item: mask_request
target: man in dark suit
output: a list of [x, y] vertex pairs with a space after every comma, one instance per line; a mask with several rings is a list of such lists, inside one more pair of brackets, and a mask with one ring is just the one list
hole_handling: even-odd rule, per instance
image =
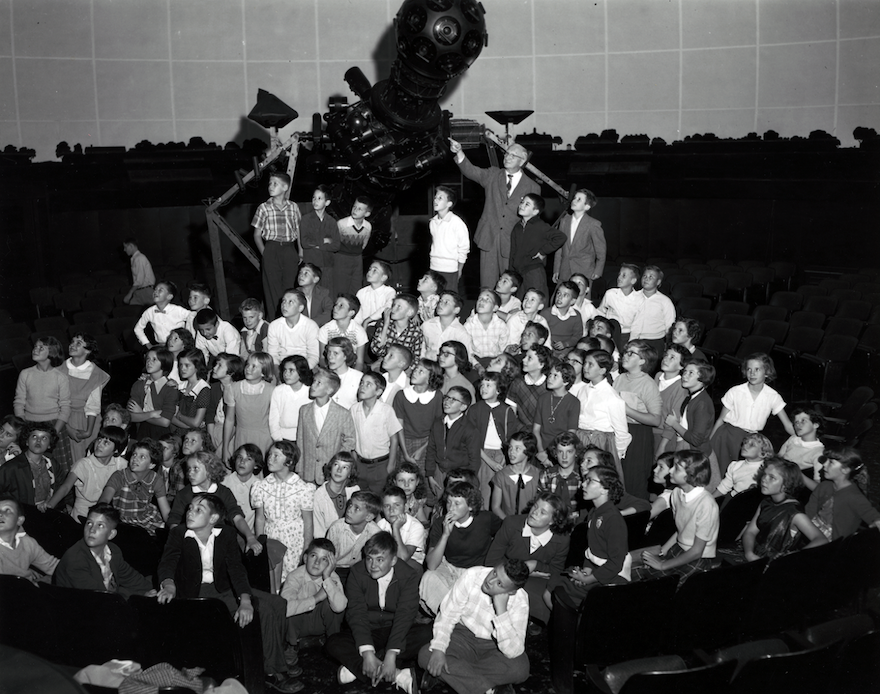
[[430, 640], [432, 633], [431, 625], [419, 625], [414, 623], [418, 610], [418, 589], [420, 574], [406, 563], [397, 561], [397, 543], [390, 533], [382, 531], [370, 537], [364, 547], [364, 559], [353, 566], [346, 582], [347, 607], [346, 618], [348, 629], [329, 637], [326, 643], [327, 652], [342, 664], [338, 672], [339, 684], [348, 684], [356, 679], [374, 686], [382, 681], [393, 682], [406, 691], [411, 693], [415, 672], [409, 669], [399, 670], [397, 662], [414, 661], [421, 647]]
[[562, 247], [556, 252], [552, 279], [554, 283], [567, 280], [575, 273], [582, 273], [590, 283], [602, 276], [606, 257], [606, 242], [601, 223], [586, 213], [597, 205], [597, 199], [593, 193], [586, 189], [578, 189], [571, 204], [571, 214], [566, 213], [561, 219], [559, 228], [565, 234], [565, 241]]
[[243, 628], [254, 619], [254, 607], [252, 596], [257, 599], [264, 656], [265, 684], [269, 688], [290, 694], [300, 691], [305, 686], [292, 678], [303, 671], [297, 667], [289, 669], [285, 660], [284, 641], [286, 630], [286, 601], [278, 596], [254, 590], [250, 587], [237, 542], [237, 533], [233, 528], [222, 524], [226, 509], [221, 499], [214, 494], [200, 493], [195, 495], [187, 511], [185, 523], [171, 529], [158, 569], [159, 589], [158, 600], [162, 605], [175, 598], [215, 598], [221, 600], [229, 609], [238, 625]]
[[494, 287], [502, 272], [508, 268], [510, 256], [510, 238], [513, 227], [519, 221], [517, 210], [522, 197], [530, 193], [540, 195], [540, 186], [523, 173], [522, 169], [528, 159], [528, 151], [520, 145], [514, 144], [509, 147], [503, 159], [503, 168], [491, 167], [483, 169], [472, 165], [464, 154], [460, 143], [450, 138], [450, 149], [463, 175], [481, 185], [485, 192], [484, 208], [473, 239], [480, 250], [480, 282], [482, 287]]
[[150, 581], [130, 566], [124, 559], [120, 548], [111, 542], [117, 532], [116, 528], [121, 521], [119, 511], [109, 503], [98, 503], [89, 509], [87, 518], [83, 526], [83, 538], [70, 548], [61, 559], [53, 575], [55, 584], [63, 587], [118, 592], [125, 597], [134, 594], [155, 594]]
[[471, 395], [463, 386], [452, 386], [444, 396], [442, 403], [444, 418], [435, 420], [430, 432], [425, 462], [425, 473], [429, 483], [437, 496], [442, 494], [446, 473], [453, 468], [468, 468], [477, 474], [481, 463], [480, 451], [482, 442], [475, 426], [465, 414], [472, 402]]

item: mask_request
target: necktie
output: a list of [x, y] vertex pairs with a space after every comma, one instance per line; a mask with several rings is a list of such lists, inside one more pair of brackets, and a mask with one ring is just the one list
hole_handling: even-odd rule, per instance
[[520, 501], [521, 491], [525, 489], [525, 484], [523, 480], [522, 473], [518, 477], [516, 494], [515, 501], [515, 513], [518, 514], [521, 512], [520, 507]]
[[507, 176], [507, 196], [510, 197], [513, 187], [512, 185], [513, 181], [513, 174], [508, 173]]
[[680, 416], [683, 416], [686, 408], [692, 397], [690, 393], [688, 393], [682, 403], [680, 410]]
[[567, 481], [560, 477], [556, 492], [559, 496], [563, 506], [567, 511], [571, 512], [570, 505], [571, 501], [570, 492]]

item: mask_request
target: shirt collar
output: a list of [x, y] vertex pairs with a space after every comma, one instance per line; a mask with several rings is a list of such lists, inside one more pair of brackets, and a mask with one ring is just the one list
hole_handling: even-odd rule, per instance
[[444, 425], [449, 427], [465, 415], [462, 413], [458, 413], [460, 414], [453, 419], [451, 419], [449, 415], [444, 416]]
[[563, 320], [567, 319], [577, 311], [571, 306], [568, 307], [568, 311], [563, 315], [555, 305], [551, 309], [551, 314]]
[[705, 491], [705, 488], [700, 486], [696, 486], [688, 492], [683, 492], [683, 497], [686, 502], [690, 502], [697, 498], [699, 495]]
[[427, 404], [431, 402], [435, 396], [436, 391], [428, 390], [422, 393], [416, 392], [413, 386], [407, 386], [401, 391], [404, 393], [404, 397], [411, 403], [419, 402], [421, 404]]
[[13, 544], [11, 545], [0, 539], [0, 545], [7, 548], [11, 550], [15, 550], [18, 545], [23, 537], [28, 533], [22, 530], [15, 534], [13, 540]]
[[465, 521], [459, 522], [454, 522], [453, 525], [459, 528], [466, 528], [470, 526], [474, 520], [474, 516], [470, 515]]
[[527, 538], [534, 538], [542, 547], [547, 545], [552, 538], [553, 534], [549, 528], [539, 535], [534, 534], [532, 528], [526, 523], [523, 528], [522, 537]]
[[524, 373], [523, 377], [526, 384], [530, 386], [539, 386], [544, 384], [546, 380], [546, 377], [543, 373], [537, 380], [533, 380], [529, 374]]
[[[187, 530], [184, 535], [185, 538], [194, 538], [199, 544], [203, 544], [193, 530]], [[216, 527], [211, 529], [211, 536], [208, 540], [208, 542], [217, 537], [221, 533], [222, 529]], [[207, 543], [204, 545], [207, 546]]]

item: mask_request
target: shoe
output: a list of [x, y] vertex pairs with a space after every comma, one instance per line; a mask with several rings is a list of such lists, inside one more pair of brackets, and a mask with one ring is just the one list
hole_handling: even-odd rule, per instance
[[284, 674], [273, 674], [271, 675], [266, 675], [264, 682], [266, 688], [286, 694], [294, 694], [301, 691], [305, 686], [303, 683], [291, 678]]
[[312, 648], [321, 647], [326, 643], [326, 636], [310, 636], [300, 638], [298, 644], [298, 650], [308, 649]]
[[416, 673], [414, 668], [405, 668], [396, 672], [395, 682], [398, 688], [407, 694], [419, 694], [419, 688]]
[[337, 680], [339, 684], [344, 685], [352, 682], [356, 680], [356, 676], [349, 670], [344, 666], [340, 666], [337, 672]]
[[436, 685], [438, 681], [438, 678], [434, 677], [426, 670], [425, 670], [421, 679], [420, 688], [421, 692], [424, 693], [428, 691]]
[[298, 677], [302, 675], [303, 671], [302, 667], [295, 665], [288, 665], [288, 672], [286, 673], [288, 677]]
[[298, 652], [297, 647], [292, 645], [287, 647], [284, 654], [286, 663], [290, 669], [298, 663]]

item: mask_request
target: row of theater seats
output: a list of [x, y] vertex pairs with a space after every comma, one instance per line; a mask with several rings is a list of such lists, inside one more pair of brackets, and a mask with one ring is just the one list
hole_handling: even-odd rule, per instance
[[[600, 690], [619, 693], [700, 691], [717, 692], [847, 692], [877, 691], [880, 681], [880, 635], [865, 612], [866, 596], [880, 585], [880, 531], [871, 529], [814, 549], [804, 550], [773, 560], [724, 567], [690, 576], [679, 588], [675, 575], [627, 585], [598, 587], [590, 591], [579, 609], [573, 609], [559, 593], [554, 594], [554, 607], [549, 628], [551, 668], [554, 689], [560, 694], [584, 690], [574, 671], [585, 672]], [[855, 660], [859, 667], [838, 669], [843, 652], [833, 636], [835, 628], [809, 628], [842, 614], [859, 615], [854, 621], [862, 627], [849, 629], [872, 634], [858, 647], [870, 649], [871, 659]], [[844, 678], [870, 674], [871, 687], [861, 688]], [[624, 676], [661, 670], [665, 675]], [[806, 636], [799, 641], [788, 633], [799, 630]]]
[[226, 606], [217, 599], [176, 600], [161, 606], [154, 597], [132, 596], [127, 600], [117, 593], [73, 589], [44, 584], [37, 586], [22, 577], [0, 575], [0, 644], [28, 652], [68, 669], [71, 674], [89, 664], [101, 664], [113, 659], [136, 661], [145, 669], [158, 663], [169, 663], [177, 668], [202, 667], [205, 675], [219, 682], [229, 677], [238, 678], [249, 692], [263, 692], [263, 658], [258, 613], [248, 626], [242, 629], [236, 626]]

